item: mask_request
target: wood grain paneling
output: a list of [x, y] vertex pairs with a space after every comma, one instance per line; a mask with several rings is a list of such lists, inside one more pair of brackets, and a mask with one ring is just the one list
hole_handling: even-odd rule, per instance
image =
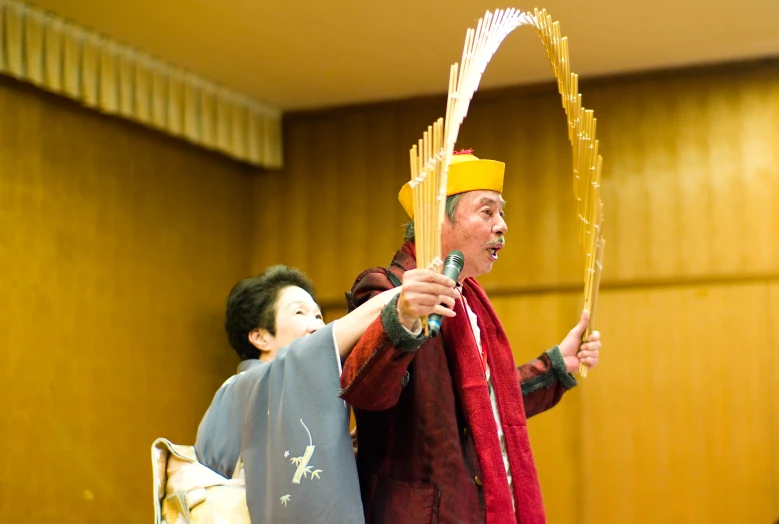
[[600, 366], [582, 386], [582, 402], [587, 408], [582, 416], [583, 484], [586, 490], [583, 522], [771, 522], [774, 503], [771, 457], [776, 443], [770, 432], [774, 423], [770, 408], [775, 387], [771, 376], [775, 350], [768, 336], [769, 319], [767, 285], [758, 283], [745, 285], [689, 286], [673, 289], [608, 292], [602, 295], [599, 327], [608, 343]]
[[5, 80], [0, 83], [0, 263], [0, 351], [4, 362], [0, 369], [0, 433], [5, 457], [0, 461], [0, 521], [34, 523], [150, 522], [153, 518], [150, 446], [161, 435], [181, 444], [193, 444], [198, 424], [216, 389], [234, 371], [237, 360], [227, 344], [222, 327], [224, 300], [231, 286], [249, 271], [250, 213], [249, 175], [245, 168], [140, 127], [97, 114], [60, 99]]
[[[604, 334], [605, 345], [599, 367], [552, 410], [531, 419], [529, 425], [550, 523], [629, 522], [633, 523], [672, 522], [686, 523], [771, 522], [777, 508], [777, 420], [775, 393], [777, 382], [776, 314], [772, 307], [779, 289], [776, 284], [758, 283], [678, 287], [658, 290], [619, 290], [603, 292], [598, 327]], [[529, 360], [564, 337], [577, 318], [581, 298], [571, 293], [496, 298], [493, 302], [508, 333], [518, 363]]]

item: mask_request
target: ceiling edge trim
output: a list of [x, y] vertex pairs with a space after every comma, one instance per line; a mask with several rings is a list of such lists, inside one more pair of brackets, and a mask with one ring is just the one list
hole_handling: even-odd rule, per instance
[[17, 0], [0, 0], [0, 72], [43, 89], [72, 99], [91, 109], [130, 120], [192, 143], [203, 148], [220, 152], [236, 160], [268, 169], [278, 169], [283, 165], [282, 124], [282, 111], [252, 99], [248, 96], [220, 85], [46, 11]]

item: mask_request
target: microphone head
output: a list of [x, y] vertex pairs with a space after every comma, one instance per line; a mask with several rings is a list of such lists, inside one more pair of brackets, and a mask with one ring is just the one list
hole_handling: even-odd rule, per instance
[[464, 257], [463, 253], [458, 250], [452, 250], [445, 259], [444, 266], [450, 265], [458, 268], [458, 274], [460, 270], [461, 271], [464, 265]]

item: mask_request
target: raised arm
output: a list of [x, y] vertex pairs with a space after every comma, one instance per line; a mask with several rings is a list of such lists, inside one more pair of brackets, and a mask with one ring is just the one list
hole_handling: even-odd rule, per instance
[[[354, 407], [369, 410], [388, 409], [396, 403], [400, 392], [401, 380], [417, 350], [425, 339], [420, 332], [419, 317], [436, 313], [449, 317], [454, 316], [454, 312], [440, 304], [453, 307], [456, 294], [453, 280], [428, 270], [408, 270], [404, 274], [400, 293], [384, 309], [380, 317], [366, 331], [345, 363], [341, 379], [342, 397]], [[357, 286], [357, 299], [391, 284], [383, 274], [371, 274]]]
[[341, 318], [335, 321], [333, 327], [334, 336], [340, 353], [342, 362], [345, 361], [360, 338], [368, 328], [378, 317], [387, 304], [397, 295], [402, 291], [400, 287], [381, 292], [372, 297], [353, 311]]

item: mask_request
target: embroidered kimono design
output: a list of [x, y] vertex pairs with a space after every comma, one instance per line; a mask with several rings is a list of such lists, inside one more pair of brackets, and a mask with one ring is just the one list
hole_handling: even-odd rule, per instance
[[[309, 429], [301, 418], [300, 422], [308, 435], [309, 443], [302, 456], [290, 458], [291, 464], [295, 465], [296, 469], [291, 480], [293, 484], [300, 484], [302, 478], [307, 480], [309, 473], [311, 476], [310, 480], [321, 479], [320, 475], [324, 471], [321, 469], [315, 469], [316, 466], [308, 465], [314, 454], [316, 446], [313, 443], [313, 439]], [[291, 494], [286, 494], [280, 497], [280, 503], [286, 507], [289, 503], [291, 499]], [[289, 457], [290, 452], [287, 449], [284, 454], [285, 459]]]
[[306, 448], [303, 456], [299, 457], [294, 457], [290, 459], [292, 464], [296, 464], [297, 468], [292, 479], [292, 483], [300, 485], [301, 477], [308, 478], [306, 475], [311, 474], [311, 480], [320, 478], [319, 474], [323, 472], [321, 469], [312, 469], [315, 467], [308, 465], [315, 451], [315, 446], [310, 431], [303, 421], [304, 420], [300, 419], [301, 424], [307, 432], [309, 439], [309, 444]]

